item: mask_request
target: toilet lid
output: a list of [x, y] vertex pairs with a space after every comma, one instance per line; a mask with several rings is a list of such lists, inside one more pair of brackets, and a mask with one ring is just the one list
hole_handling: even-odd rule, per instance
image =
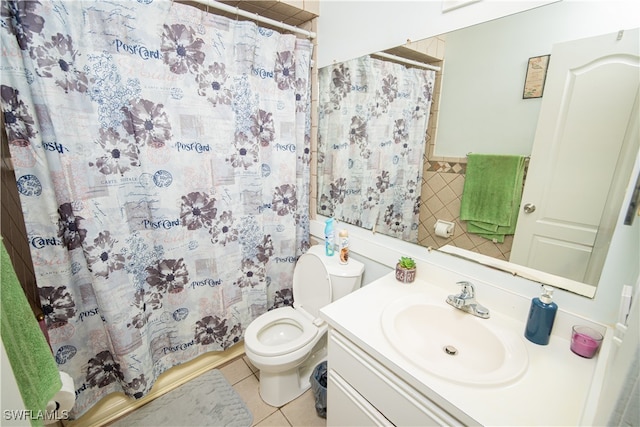
[[293, 276], [293, 290], [294, 307], [301, 308], [308, 313], [315, 319], [319, 317], [319, 310], [330, 303], [332, 299], [332, 295], [331, 280], [322, 259], [315, 254], [307, 252], [300, 257], [296, 265]]
[[[245, 346], [250, 349], [253, 353], [263, 356], [277, 356], [297, 350], [312, 341], [318, 333], [318, 327], [314, 326], [303, 314], [297, 312], [293, 307], [288, 306], [275, 309], [267, 312], [261, 315], [250, 323], [245, 332]], [[301, 330], [300, 334], [294, 338], [286, 342], [279, 344], [272, 344], [264, 343], [260, 337], [266, 329], [271, 327], [276, 328], [283, 323], [293, 324]]]

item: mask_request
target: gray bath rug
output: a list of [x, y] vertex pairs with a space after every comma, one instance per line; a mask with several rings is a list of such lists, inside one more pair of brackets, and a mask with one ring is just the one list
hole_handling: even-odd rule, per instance
[[227, 381], [220, 370], [213, 369], [147, 404], [111, 425], [117, 427], [150, 427], [165, 426], [169, 427], [196, 426], [214, 426], [247, 427], [252, 426], [253, 416], [241, 398]]

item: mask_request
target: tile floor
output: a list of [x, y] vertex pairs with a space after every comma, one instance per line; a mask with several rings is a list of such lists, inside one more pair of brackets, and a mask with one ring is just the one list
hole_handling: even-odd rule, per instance
[[310, 389], [293, 401], [279, 408], [271, 406], [263, 402], [259, 394], [259, 372], [244, 355], [219, 368], [227, 380], [242, 398], [253, 415], [253, 426], [260, 427], [278, 426], [287, 427], [305, 427], [326, 426], [326, 420], [316, 415], [314, 394]]

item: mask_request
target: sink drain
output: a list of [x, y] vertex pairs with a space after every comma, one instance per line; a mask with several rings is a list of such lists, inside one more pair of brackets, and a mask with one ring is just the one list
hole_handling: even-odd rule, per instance
[[446, 354], [453, 356], [457, 355], [458, 351], [454, 346], [448, 345], [443, 348]]

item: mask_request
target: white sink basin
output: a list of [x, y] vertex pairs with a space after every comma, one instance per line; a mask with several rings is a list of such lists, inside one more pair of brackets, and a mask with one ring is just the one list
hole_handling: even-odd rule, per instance
[[514, 332], [501, 327], [495, 319], [482, 319], [454, 308], [442, 301], [442, 305], [427, 298], [412, 296], [398, 299], [385, 308], [382, 315], [382, 325], [385, 336], [398, 352], [418, 367], [444, 379], [469, 385], [501, 385], [519, 378], [525, 371], [528, 365], [528, 355], [522, 338]]

